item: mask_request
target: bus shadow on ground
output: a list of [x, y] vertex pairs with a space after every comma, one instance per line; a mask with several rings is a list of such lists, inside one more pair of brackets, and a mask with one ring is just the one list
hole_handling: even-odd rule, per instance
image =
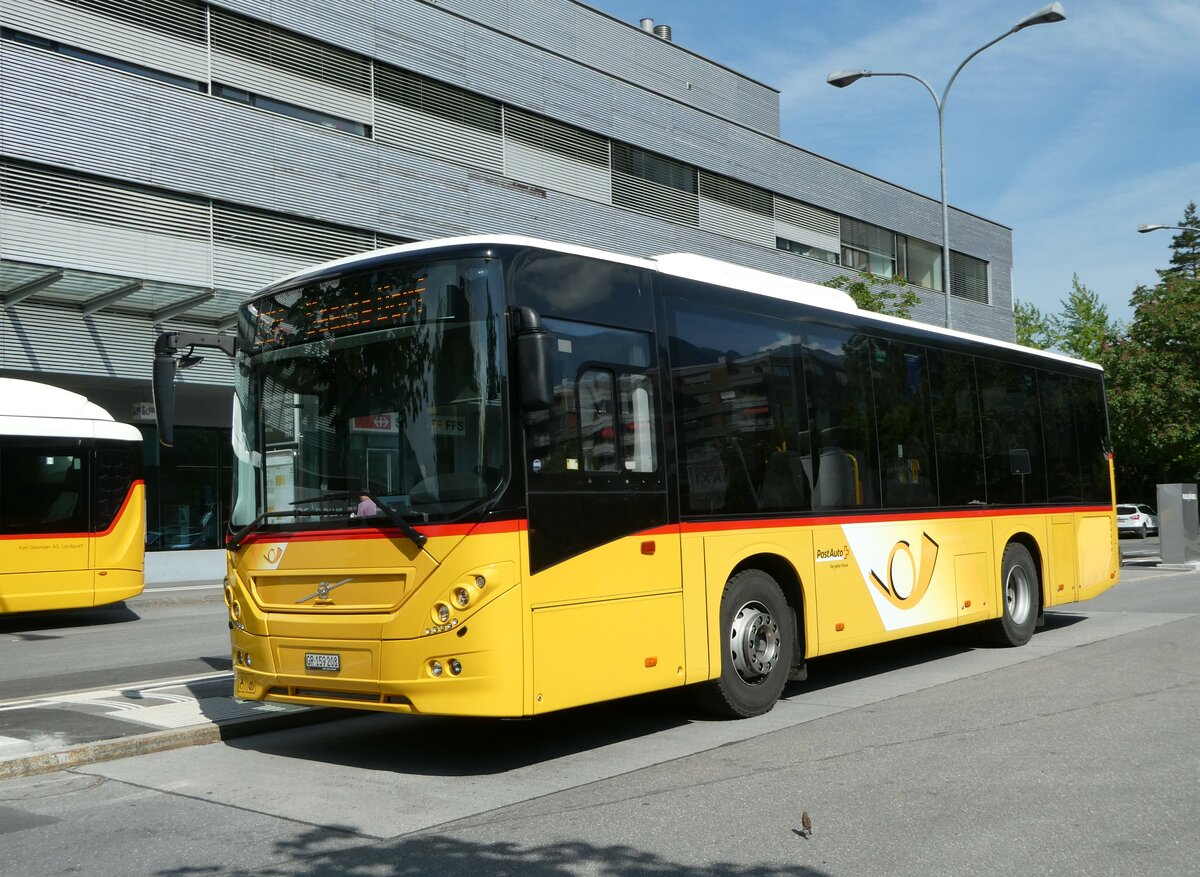
[[55, 610], [19, 613], [0, 616], [0, 634], [7, 634], [26, 639], [55, 638], [40, 636], [37, 631], [126, 623], [139, 620], [141, 616], [121, 602], [105, 606], [70, 610]]
[[[413, 716], [345, 711], [346, 719], [310, 728], [301, 733], [278, 732], [228, 740], [228, 746], [312, 762], [326, 762], [359, 769], [426, 776], [460, 777], [497, 774], [641, 738], [697, 722], [724, 721], [698, 708], [687, 689], [675, 689], [555, 712], [525, 720]], [[810, 660], [808, 680], [788, 684], [783, 697], [816, 691], [962, 654], [980, 647], [978, 630], [967, 628], [934, 633]], [[1084, 615], [1046, 613], [1046, 629], [1058, 629], [1086, 620]]]
[[461, 777], [497, 774], [644, 737], [688, 724], [695, 709], [685, 691], [669, 691], [569, 709], [530, 719], [515, 720], [360, 713], [349, 719], [312, 727], [300, 734], [285, 731], [228, 741], [227, 745], [272, 755], [370, 770], [425, 776]]

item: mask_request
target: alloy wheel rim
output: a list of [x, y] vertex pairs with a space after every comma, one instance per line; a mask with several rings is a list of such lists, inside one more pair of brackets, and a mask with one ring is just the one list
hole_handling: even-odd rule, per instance
[[1005, 596], [1008, 613], [1013, 622], [1019, 625], [1024, 623], [1030, 613], [1032, 601], [1029, 580], [1024, 569], [1019, 565], [1010, 570], [1005, 583]]
[[730, 652], [734, 668], [741, 679], [748, 684], [757, 684], [769, 675], [779, 658], [781, 644], [778, 626], [766, 608], [760, 603], [751, 601], [745, 604], [735, 613], [730, 633]]

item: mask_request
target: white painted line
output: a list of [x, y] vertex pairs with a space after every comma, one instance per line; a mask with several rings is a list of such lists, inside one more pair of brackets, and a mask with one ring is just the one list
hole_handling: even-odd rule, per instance
[[171, 678], [159, 680], [148, 680], [126, 684], [111, 685], [96, 689], [49, 694], [36, 699], [17, 699], [10, 701], [0, 701], [0, 711], [29, 707], [53, 703], [72, 702], [74, 698], [85, 699], [101, 694], [108, 696], [119, 695], [120, 692], [133, 690], [141, 692], [173, 687], [192, 683], [232, 679], [233, 673], [229, 670], [205, 675]]
[[142, 596], [166, 592], [181, 591], [208, 590], [223, 590], [223, 585], [219, 583], [214, 584], [185, 586], [157, 587], [150, 587], [144, 588]]

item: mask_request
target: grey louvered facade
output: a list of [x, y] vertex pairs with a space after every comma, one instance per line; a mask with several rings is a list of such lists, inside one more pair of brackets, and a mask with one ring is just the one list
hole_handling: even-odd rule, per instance
[[[147, 399], [151, 344], [160, 329], [228, 327], [237, 304], [259, 286], [307, 264], [395, 242], [477, 232], [521, 233], [641, 255], [690, 251], [820, 283], [848, 270], [838, 263], [848, 227], [867, 224], [899, 251], [911, 240], [936, 247], [941, 238], [940, 203], [780, 140], [778, 91], [574, 0], [345, 2], [235, 0], [4, 0], [0, 22], [0, 374], [46, 374], [127, 416], [129, 402]], [[1012, 340], [1010, 229], [952, 209], [953, 272], [968, 297], [955, 300], [956, 328]], [[205, 401], [182, 412], [200, 423], [219, 423], [231, 378], [228, 364], [212, 356], [183, 377]], [[943, 292], [923, 289], [915, 317], [938, 324], [944, 312]]]

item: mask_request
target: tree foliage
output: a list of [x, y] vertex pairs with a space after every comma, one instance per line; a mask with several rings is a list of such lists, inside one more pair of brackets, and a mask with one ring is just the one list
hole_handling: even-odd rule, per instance
[[1115, 341], [1123, 330], [1121, 324], [1109, 317], [1106, 306], [1100, 301], [1098, 294], [1088, 288], [1074, 274], [1071, 291], [1066, 298], [1060, 301], [1060, 312], [1045, 315], [1032, 303], [1017, 301], [1014, 306], [1017, 342], [1026, 346], [1042, 349], [1052, 349], [1080, 359], [1097, 361], [1105, 347]]
[[1016, 300], [1014, 304], [1014, 312], [1017, 343], [1037, 349], [1047, 349], [1054, 346], [1055, 340], [1050, 319], [1034, 304]]
[[1106, 368], [1112, 433], [1115, 456], [1124, 480], [1141, 481], [1144, 488], [1155, 484], [1195, 480], [1200, 470], [1200, 279], [1164, 271], [1161, 282], [1152, 287], [1139, 287], [1130, 299], [1135, 313], [1128, 332], [1105, 350], [1102, 361]]
[[1075, 275], [1069, 293], [1056, 313], [1044, 314], [1031, 303], [1015, 302], [1014, 311], [1018, 343], [1057, 351], [1100, 364], [1105, 368], [1111, 435], [1118, 482], [1118, 495], [1128, 499], [1153, 499], [1155, 484], [1200, 481], [1200, 222], [1194, 201], [1186, 207], [1181, 231], [1173, 237], [1170, 267], [1158, 271], [1160, 282], [1134, 290], [1130, 300], [1134, 318], [1127, 327], [1111, 319], [1098, 296]]
[[1060, 302], [1062, 310], [1050, 319], [1055, 348], [1071, 356], [1090, 361], [1096, 361], [1101, 355], [1103, 349], [1117, 338], [1122, 328], [1120, 324], [1110, 319], [1106, 307], [1100, 300], [1098, 294], [1086, 287], [1075, 274], [1072, 281], [1072, 289], [1067, 299]]
[[913, 310], [919, 299], [918, 293], [908, 287], [907, 279], [899, 276], [888, 278], [862, 271], [856, 276], [840, 275], [828, 281], [824, 281], [824, 285], [843, 290], [851, 296], [860, 309], [886, 314], [905, 319], [911, 319]]
[[1197, 215], [1196, 203], [1192, 200], [1185, 208], [1183, 221], [1179, 225], [1186, 230], [1177, 233], [1172, 240], [1172, 254], [1170, 262], [1171, 268], [1159, 272], [1161, 276], [1182, 276], [1194, 279], [1200, 276], [1200, 219]]

